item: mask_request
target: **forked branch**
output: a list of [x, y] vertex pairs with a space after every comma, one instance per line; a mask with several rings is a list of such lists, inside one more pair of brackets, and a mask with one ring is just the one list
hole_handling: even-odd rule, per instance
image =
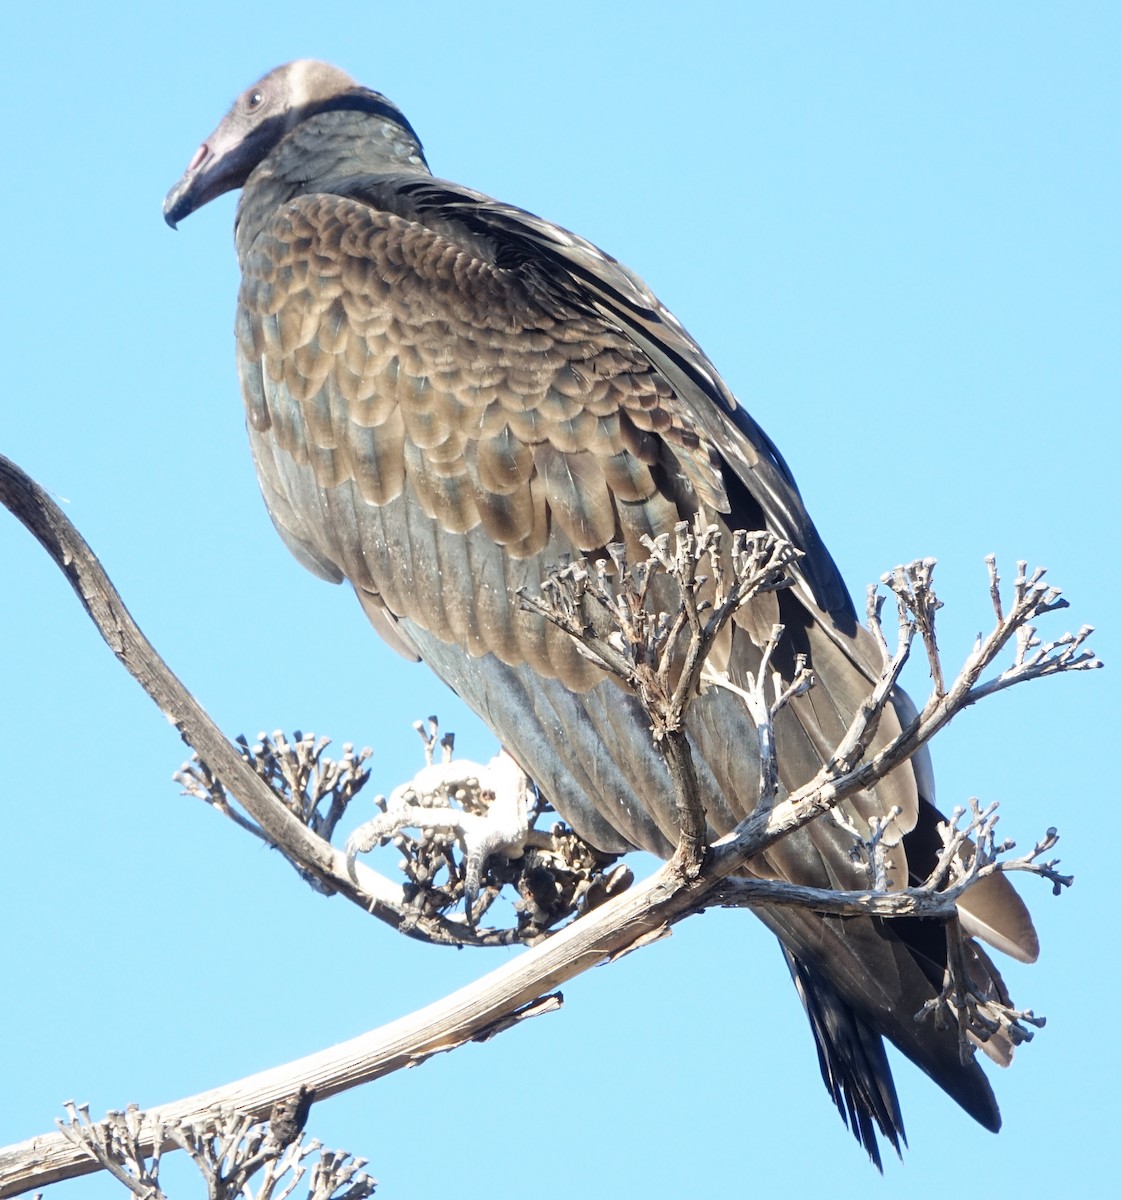
[[[617, 547], [611, 550], [612, 568], [573, 562], [550, 581], [542, 598], [525, 598], [562, 628], [609, 672], [625, 680], [643, 700], [675, 786], [684, 834], [679, 855], [652, 877], [628, 890], [605, 886], [613, 867], [600, 867], [598, 905], [585, 902], [584, 915], [498, 971], [410, 1018], [287, 1067], [124, 1120], [133, 1155], [167, 1147], [168, 1129], [194, 1129], [222, 1104], [236, 1108], [236, 1119], [265, 1120], [278, 1102], [305, 1084], [324, 1097], [460, 1044], [489, 1035], [522, 1016], [549, 1010], [539, 997], [588, 968], [659, 936], [678, 920], [712, 903], [801, 903], [825, 912], [895, 915], [921, 911], [950, 918], [955, 897], [984, 873], [1021, 869], [1047, 878], [1057, 890], [1069, 882], [1052, 862], [1039, 861], [1054, 843], [1053, 831], [1022, 859], [1000, 859], [1008, 848], [992, 838], [992, 809], [975, 810], [961, 829], [947, 829], [944, 849], [930, 878], [919, 888], [887, 892], [877, 828], [865, 844], [870, 884], [866, 893], [816, 891], [738, 877], [745, 863], [793, 831], [872, 785], [922, 746], [961, 709], [1015, 682], [1100, 665], [1084, 644], [1088, 630], [1043, 643], [1033, 623], [1066, 603], [1021, 567], [1007, 612], [999, 597], [999, 579], [991, 566], [996, 628], [974, 648], [948, 687], [944, 681], [933, 616], [939, 607], [931, 585], [930, 562], [896, 570], [884, 580], [895, 599], [900, 629], [893, 651], [881, 625], [882, 600], [869, 609], [872, 628], [884, 657], [883, 675], [818, 777], [791, 795], [782, 797], [777, 786], [773, 717], [810, 682], [804, 663], [791, 679], [766, 677], [780, 631], [775, 630], [755, 677], [738, 686], [758, 730], [766, 761], [756, 810], [729, 836], [710, 846], [684, 731], [685, 712], [700, 682], [706, 655], [740, 606], [761, 591], [785, 586], [797, 552], [769, 534], [737, 535], [727, 556], [711, 530], [680, 527], [673, 547], [664, 539], [650, 545], [651, 559], [630, 566]], [[227, 792], [246, 808], [255, 833], [279, 848], [320, 886], [346, 896], [397, 928], [442, 942], [526, 941], [541, 937], [541, 929], [501, 931], [492, 941], [481, 941], [481, 930], [443, 910], [419, 911], [414, 897], [318, 836], [336, 824], [344, 793], [356, 794], [364, 768], [353, 752], [334, 773], [323, 760], [323, 743], [279, 742], [237, 747], [225, 739], [139, 632], [87, 545], [44, 493], [7, 460], [0, 459], [0, 497], [48, 549], [119, 659], [137, 678], [205, 763], [187, 775], [213, 806], [231, 815]], [[97, 1168], [88, 1148], [59, 1133], [0, 1151], [0, 1197]], [[916, 635], [923, 643], [935, 682], [931, 695], [918, 716], [876, 752], [868, 752], [885, 706]], [[959, 949], [951, 949], [951, 964], [934, 1019], [957, 1019], [966, 1037], [1035, 1020], [1030, 1014], [984, 1010], [989, 1000], [971, 993]], [[654, 587], [677, 586], [678, 607], [646, 608]], [[981, 678], [1009, 642], [1015, 642], [1014, 662], [993, 678]]]

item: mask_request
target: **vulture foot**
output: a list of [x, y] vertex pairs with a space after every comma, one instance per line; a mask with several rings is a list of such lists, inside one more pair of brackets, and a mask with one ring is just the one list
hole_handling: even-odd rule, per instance
[[425, 766], [411, 781], [396, 788], [387, 801], [386, 810], [354, 831], [346, 842], [347, 864], [352, 864], [357, 854], [364, 853], [410, 829], [420, 830], [426, 837], [439, 830], [452, 833], [464, 849], [464, 897], [467, 917], [470, 922], [485, 865], [494, 854], [515, 860], [523, 855], [529, 833], [529, 779], [504, 750], [485, 766], [464, 759]]

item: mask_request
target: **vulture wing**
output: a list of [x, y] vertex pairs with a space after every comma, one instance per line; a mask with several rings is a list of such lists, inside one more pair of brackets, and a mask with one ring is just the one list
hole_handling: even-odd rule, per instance
[[[758, 666], [760, 634], [780, 619], [787, 627], [785, 670], [799, 651], [810, 655], [818, 685], [783, 713], [777, 732], [783, 786], [791, 790], [814, 776], [878, 676], [879, 659], [776, 447], [737, 401], [696, 343], [635, 275], [591, 244], [529, 213], [429, 175], [416, 134], [392, 104], [324, 64], [298, 62], [278, 69], [247, 92], [199, 152], [164, 207], [172, 223], [223, 190], [242, 186], [236, 232], [242, 279], [237, 312], [237, 355], [251, 444], [267, 506], [283, 539], [305, 565], [329, 579], [349, 581], [378, 631], [401, 652], [421, 658], [477, 711], [575, 829], [603, 850], [671, 853], [677, 835], [671, 786], [636, 700], [582, 657], [567, 637], [517, 604], [516, 589], [536, 590], [548, 569], [567, 555], [598, 555], [617, 540], [639, 553], [640, 536], [663, 534], [698, 511], [727, 530], [769, 528], [804, 549], [795, 589], [757, 599], [736, 622], [719, 663], [737, 679]], [[887, 1036], [985, 1126], [998, 1128], [999, 1112], [981, 1067], [960, 1061], [956, 1032], [914, 1022], [914, 1015], [940, 986], [946, 957], [941, 930], [927, 923], [827, 917], [777, 906], [759, 914], [779, 938], [810, 1019], [827, 1088], [877, 1163], [876, 1126], [898, 1150], [903, 1127], [881, 1039]], [[752, 806], [759, 766], [755, 732], [737, 699], [713, 688], [693, 704], [688, 726], [713, 835], [729, 832]], [[845, 810], [860, 827], [898, 806], [902, 839], [893, 852], [898, 879], [928, 870], [937, 844], [929, 762], [919, 755]], [[824, 817], [754, 861], [755, 874], [823, 887], [862, 888], [846, 831]], [[962, 917], [1001, 949], [1030, 960], [1037, 950], [1030, 919], [1014, 891], [999, 877], [972, 890]], [[971, 950], [976, 987], [1003, 996], [1003, 983], [982, 950]], [[902, 695], [878, 735], [887, 738], [912, 711]], [[987, 1052], [1007, 1062], [1011, 1046], [994, 1037]]]

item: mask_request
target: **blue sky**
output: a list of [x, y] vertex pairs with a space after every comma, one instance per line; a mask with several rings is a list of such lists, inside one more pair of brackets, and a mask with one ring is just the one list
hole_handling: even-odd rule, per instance
[[[397, 101], [421, 134], [434, 170], [575, 228], [639, 271], [698, 339], [789, 460], [816, 521], [855, 592], [899, 561], [935, 555], [944, 599], [943, 648], [953, 661], [988, 621], [983, 555], [1045, 563], [1075, 605], [1049, 632], [1091, 621], [1099, 654], [1117, 663], [1119, 313], [1118, 8], [1109, 4], [562, 4], [214, 4], [188, 6], [44, 4], [4, 16], [6, 143], [3, 427], [0, 447], [64, 502], [154, 644], [228, 733], [299, 727], [374, 746], [375, 788], [388, 792], [421, 762], [410, 721], [435, 710], [473, 758], [492, 752], [486, 733], [427, 674], [384, 651], [351, 599], [301, 571], [272, 532], [252, 476], [233, 364], [232, 198], [212, 204], [171, 234], [160, 201], [235, 94], [270, 67], [298, 55], [328, 58]], [[645, 1198], [782, 1186], [787, 1194], [944, 1196], [950, 1175], [991, 1197], [1090, 1192], [1111, 1177], [1118, 1060], [1110, 1003], [1118, 988], [1113, 871], [1115, 670], [1034, 684], [969, 711], [933, 746], [944, 808], [973, 795], [1003, 803], [1005, 832], [1027, 844], [1053, 823], [1077, 886], [1060, 900], [1027, 881], [1045, 950], [1038, 966], [1006, 970], [1016, 998], [1050, 1017], [1048, 1026], [995, 1081], [1006, 1123], [998, 1139], [977, 1128], [909, 1064], [897, 1071], [912, 1150], [879, 1181], [841, 1126], [819, 1082], [811, 1038], [772, 939], [745, 913], [711, 913], [682, 925], [671, 939], [567, 986], [564, 1011], [313, 1110], [314, 1134], [370, 1158], [386, 1197], [612, 1194]], [[100, 641], [56, 570], [15, 521], [0, 519], [0, 762], [6, 830], [0, 928], [0, 1143], [46, 1131], [69, 1096], [104, 1108], [163, 1102], [310, 1052], [399, 1016], [496, 966], [504, 954], [423, 948], [302, 887], [290, 870], [170, 782], [185, 753], [176, 736]], [[118, 1194], [102, 1176], [63, 1186], [75, 1198]]]

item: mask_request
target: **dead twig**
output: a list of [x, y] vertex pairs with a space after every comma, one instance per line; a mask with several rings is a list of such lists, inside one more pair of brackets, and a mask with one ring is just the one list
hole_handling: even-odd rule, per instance
[[[618, 895], [474, 985], [389, 1027], [295, 1064], [127, 1119], [125, 1129], [138, 1154], [167, 1148], [168, 1130], [192, 1128], [223, 1104], [258, 1122], [301, 1084], [325, 1097], [500, 1027], [566, 979], [662, 935], [673, 923], [713, 902], [733, 903], [756, 887], [775, 889], [769, 903], [801, 903], [830, 912], [828, 896], [784, 884], [736, 877], [746, 863], [791, 832], [869, 787], [930, 740], [949, 719], [981, 697], [1026, 679], [1101, 665], [1084, 646], [1088, 630], [1043, 644], [1034, 633], [1038, 618], [1066, 605], [1057, 592], [1021, 566], [1008, 612], [1001, 605], [995, 565], [989, 574], [997, 625], [975, 648], [948, 687], [938, 653], [930, 560], [897, 570], [884, 579], [896, 600], [900, 630], [894, 652], [880, 626], [882, 602], [870, 605], [873, 633], [886, 660], [881, 678], [829, 761], [812, 781], [784, 799], [765, 781], [756, 810], [727, 837], [706, 848], [704, 813], [690, 765], [683, 716], [720, 629], [752, 595], [785, 585], [795, 551], [770, 535], [735, 535], [730, 569], [709, 529], [679, 527], [677, 545], [654, 541], [650, 563], [631, 568], [613, 551], [614, 570], [571, 563], [540, 599], [524, 598], [579, 641], [587, 652], [640, 694], [661, 744], [680, 748], [666, 753], [684, 832], [678, 856], [648, 880]], [[83, 540], [48, 497], [7, 460], [0, 459], [0, 496], [50, 551], [115, 653], [163, 709], [222, 786], [238, 797], [263, 835], [318, 879], [408, 933], [416, 917], [395, 886], [356, 862], [350, 875], [344, 856], [307, 827], [317, 806], [283, 799], [240, 750], [225, 740], [144, 639]], [[925, 887], [892, 893], [878, 827], [866, 838], [871, 887], [866, 894], [840, 893], [835, 902], [865, 914], [905, 913], [925, 904], [947, 904], [984, 871], [1019, 869], [1042, 875], [1060, 889], [1069, 879], [1038, 857], [1054, 844], [1051, 832], [1015, 867], [1000, 860], [986, 809], [964, 837], [948, 831], [944, 851]], [[1038, 1020], [974, 985], [961, 936], [954, 934], [944, 991], [931, 1011], [934, 1018], [958, 1020], [964, 1039]], [[98, 1158], [81, 1139], [60, 1133], [0, 1152], [0, 1197], [96, 1168]], [[915, 636], [926, 650], [935, 686], [921, 713], [873, 753], [868, 750]], [[791, 679], [763, 688], [767, 660], [747, 690], [763, 727], [807, 680]], [[680, 611], [644, 609], [659, 572], [669, 572], [682, 588]], [[462, 930], [439, 915], [426, 926], [426, 936], [460, 942]], [[992, 679], [981, 678], [1011, 641], [1016, 645], [1014, 663]], [[140, 1187], [159, 1186], [140, 1174]]]
[[[206, 1112], [198, 1122], [150, 1122], [134, 1105], [123, 1112], [110, 1112], [102, 1121], [92, 1122], [87, 1105], [65, 1104], [69, 1120], [57, 1122], [64, 1137], [117, 1179], [141, 1200], [166, 1200], [158, 1181], [161, 1158], [166, 1149], [183, 1149], [203, 1176], [209, 1200], [286, 1200], [308, 1172], [307, 1159], [319, 1152], [310, 1181], [309, 1200], [363, 1200], [374, 1193], [376, 1182], [364, 1170], [366, 1160], [353, 1158], [345, 1151], [325, 1151], [318, 1141], [300, 1139], [314, 1095], [302, 1086], [295, 1095], [278, 1100], [265, 1120], [225, 1106]], [[248, 1185], [259, 1174], [255, 1191]]]

